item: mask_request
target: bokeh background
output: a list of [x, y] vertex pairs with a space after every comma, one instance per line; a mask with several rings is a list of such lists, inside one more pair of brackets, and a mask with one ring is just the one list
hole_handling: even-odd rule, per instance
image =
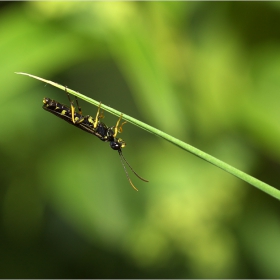
[[[128, 183], [117, 152], [110, 149], [109, 145], [42, 110], [42, 98], [49, 97], [68, 105], [67, 96], [60, 90], [31, 78], [13, 74], [17, 71], [26, 72], [59, 83], [145, 122], [194, 146], [275, 187], [279, 187], [280, 173], [280, 2], [0, 2], [0, 125], [1, 129], [0, 146], [1, 165], [0, 172], [0, 278], [280, 278], [280, 208], [279, 201], [223, 171], [157, 137], [129, 124], [125, 125], [121, 137], [128, 143], [123, 153], [135, 170], [151, 182], [142, 182], [130, 172], [131, 179], [140, 192], [135, 192]], [[96, 107], [80, 100], [84, 114], [96, 115]], [[105, 112], [104, 122], [112, 127], [116, 122], [117, 118]]]

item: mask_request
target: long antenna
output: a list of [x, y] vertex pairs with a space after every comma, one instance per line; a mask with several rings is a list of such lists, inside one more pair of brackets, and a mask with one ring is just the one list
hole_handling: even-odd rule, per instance
[[129, 176], [124, 163], [123, 160], [124, 160], [129, 167], [136, 176], [143, 181], [148, 182], [149, 182], [149, 181], [139, 176], [133, 169], [127, 161], [123, 155], [121, 151], [122, 150], [118, 150], [120, 156], [121, 162], [123, 166], [127, 177], [129, 182], [133, 188], [137, 191], [139, 190], [133, 185], [133, 184]]

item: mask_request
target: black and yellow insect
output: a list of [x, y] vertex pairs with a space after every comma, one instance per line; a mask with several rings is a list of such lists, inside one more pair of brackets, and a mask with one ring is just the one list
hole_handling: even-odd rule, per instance
[[68, 97], [70, 104], [70, 108], [56, 101], [49, 98], [43, 98], [43, 109], [55, 115], [73, 125], [85, 131], [98, 137], [101, 141], [109, 142], [112, 149], [117, 150], [120, 156], [121, 162], [124, 168], [127, 177], [129, 182], [133, 188], [137, 191], [138, 190], [133, 184], [129, 176], [123, 161], [124, 160], [132, 171], [137, 177], [143, 181], [148, 182], [137, 174], [126, 160], [122, 154], [122, 150], [126, 145], [124, 141], [120, 138], [116, 137], [118, 132], [121, 133], [122, 131], [122, 126], [127, 122], [123, 122], [120, 126], [120, 122], [122, 118], [122, 113], [120, 116], [115, 126], [107, 127], [104, 123], [100, 121], [104, 117], [102, 111], [100, 114], [101, 104], [100, 102], [95, 119], [89, 115], [83, 116], [82, 113], [80, 105], [79, 107], [77, 96], [76, 101], [78, 108], [78, 112], [76, 112], [75, 108], [66, 87], [65, 86], [65, 91]]

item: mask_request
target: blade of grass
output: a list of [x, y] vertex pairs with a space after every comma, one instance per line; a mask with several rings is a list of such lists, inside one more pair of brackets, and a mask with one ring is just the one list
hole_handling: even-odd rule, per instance
[[[147, 131], [168, 141], [175, 145], [216, 166], [235, 176], [259, 189], [277, 199], [280, 200], [280, 191], [273, 187], [249, 175], [214, 157], [188, 144], [165, 133], [155, 128], [140, 121], [125, 114], [123, 114], [123, 119]], [[65, 91], [65, 86], [56, 83], [33, 75], [25, 73], [19, 72], [14, 72], [17, 74], [26, 75], [30, 77], [34, 78], [61, 89]], [[83, 95], [68, 88], [67, 87], [67, 91], [73, 95], [90, 103], [98, 107], [99, 102]], [[102, 109], [103, 109], [117, 116], [120, 116], [121, 112], [114, 109], [108, 106], [102, 104]]]

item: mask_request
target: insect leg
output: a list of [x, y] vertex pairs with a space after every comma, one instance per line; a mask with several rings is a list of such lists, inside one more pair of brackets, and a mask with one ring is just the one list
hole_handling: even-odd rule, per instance
[[79, 114], [82, 115], [82, 111], [81, 107], [80, 107], [78, 102], [78, 98], [75, 96], [77, 107], [78, 105]]
[[127, 123], [126, 121], [124, 122], [119, 126], [120, 121], [121, 121], [123, 113], [122, 115], [121, 113], [120, 117], [117, 122], [115, 127], [114, 128], [114, 132], [113, 137], [117, 137], [116, 136], [118, 132], [121, 133], [122, 133], [123, 128], [121, 127], [126, 123]]
[[96, 128], [98, 124], [98, 122], [100, 118], [104, 118], [103, 112], [100, 113], [101, 103], [101, 101], [99, 104], [97, 113], [93, 123], [93, 128]]
[[78, 108], [80, 116], [75, 118], [75, 113], [76, 115], [74, 104], [73, 106], [73, 102], [70, 98], [70, 96], [67, 90], [67, 88], [65, 85], [65, 91], [67, 95], [69, 101], [71, 105], [71, 113], [72, 121], [74, 124], [78, 124], [84, 121], [85, 119], [84, 115], [83, 117], [82, 114], [81, 107], [79, 106], [77, 97], [76, 96], [76, 101]]

